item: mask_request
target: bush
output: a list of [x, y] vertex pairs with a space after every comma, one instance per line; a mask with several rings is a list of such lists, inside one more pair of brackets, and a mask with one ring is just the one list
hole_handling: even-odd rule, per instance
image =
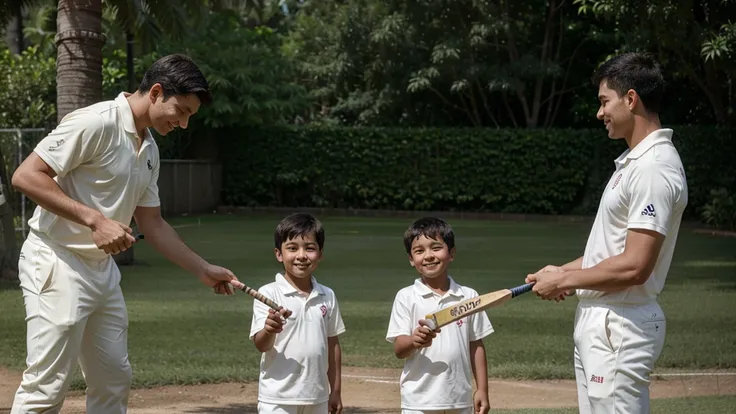
[[[240, 130], [220, 130], [217, 134], [228, 138], [220, 140], [224, 168], [223, 199], [229, 205], [354, 208], [420, 210], [451, 210], [554, 214], [590, 214], [596, 211], [602, 189], [614, 169], [614, 159], [626, 148], [624, 142], [608, 140], [601, 130], [524, 129], [415, 129], [325, 127], [269, 127]], [[688, 177], [690, 201], [686, 214], [698, 218], [710, 197], [710, 188], [725, 187], [736, 193], [736, 168], [728, 159], [736, 150], [732, 131], [717, 128], [688, 126], [675, 128], [675, 144], [680, 151]]]
[[705, 205], [703, 209], [702, 216], [704, 222], [717, 228], [732, 231], [736, 230], [736, 195], [730, 195], [727, 189], [723, 188], [711, 190], [711, 197], [710, 202]]

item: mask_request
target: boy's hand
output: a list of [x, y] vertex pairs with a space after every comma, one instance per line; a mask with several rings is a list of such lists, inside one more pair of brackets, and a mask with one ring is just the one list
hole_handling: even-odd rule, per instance
[[422, 319], [423, 320], [419, 320], [419, 326], [413, 331], [412, 336], [412, 342], [415, 348], [421, 348], [428, 347], [432, 344], [432, 339], [435, 338], [437, 333], [440, 332], [440, 328], [434, 331], [429, 328], [426, 321]]
[[282, 314], [273, 310], [274, 309], [268, 309], [268, 315], [265, 321], [264, 329], [267, 334], [271, 335], [275, 335], [283, 331], [283, 326], [286, 322], [286, 319], [282, 317]]
[[489, 412], [490, 408], [489, 400], [487, 391], [485, 392], [480, 392], [476, 391], [473, 396], [474, 402], [474, 410], [475, 414], [486, 414]]
[[329, 414], [340, 414], [343, 408], [341, 400], [341, 392], [332, 392], [329, 397]]

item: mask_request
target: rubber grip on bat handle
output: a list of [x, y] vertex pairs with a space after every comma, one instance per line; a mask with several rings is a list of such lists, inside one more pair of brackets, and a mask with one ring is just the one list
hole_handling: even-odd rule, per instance
[[513, 298], [527, 292], [531, 291], [534, 285], [534, 282], [530, 283], [529, 283], [512, 288], [510, 290], [512, 293], [512, 298]]
[[425, 321], [426, 321], [426, 325], [429, 329], [434, 330], [438, 329], [437, 328], [437, 326], [434, 320], [430, 318], [426, 318]]

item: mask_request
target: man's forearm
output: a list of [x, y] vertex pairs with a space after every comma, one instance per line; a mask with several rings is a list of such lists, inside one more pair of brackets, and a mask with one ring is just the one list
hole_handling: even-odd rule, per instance
[[560, 287], [567, 290], [572, 289], [587, 289], [603, 291], [619, 291], [623, 288], [636, 285], [641, 284], [647, 279], [649, 275], [644, 275], [638, 270], [636, 265], [626, 255], [617, 255], [604, 260], [595, 266], [580, 270], [570, 272], [561, 281]]
[[208, 263], [185, 244], [178, 234], [164, 219], [160, 217], [143, 223], [139, 223], [139, 226], [145, 236], [145, 240], [167, 259], [187, 271], [196, 275], [201, 274]]
[[561, 266], [565, 271], [582, 270], [583, 256], [579, 257], [579, 258], [572, 261]]
[[13, 177], [13, 186], [24, 194], [38, 205], [48, 211], [66, 219], [91, 228], [94, 227], [95, 222], [103, 217], [102, 213], [71, 198], [63, 192], [57, 183], [48, 175], [42, 172], [27, 172]]
[[412, 355], [416, 350], [413, 341], [412, 337], [409, 335], [402, 335], [395, 338], [394, 345], [395, 353], [398, 358], [406, 358]]

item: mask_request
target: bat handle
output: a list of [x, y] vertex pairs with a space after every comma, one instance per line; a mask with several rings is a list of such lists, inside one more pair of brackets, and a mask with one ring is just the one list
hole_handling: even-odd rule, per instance
[[437, 324], [434, 318], [425, 318], [426, 324], [427, 327], [434, 331], [435, 330], [437, 329]]
[[243, 285], [240, 289], [254, 298], [264, 303], [276, 311], [281, 311], [282, 307], [278, 305], [270, 299], [266, 297], [259, 292], [245, 285]]
[[512, 298], [513, 298], [527, 292], [531, 291], [534, 285], [534, 282], [530, 283], [529, 283], [512, 288], [510, 290], [512, 293]]

